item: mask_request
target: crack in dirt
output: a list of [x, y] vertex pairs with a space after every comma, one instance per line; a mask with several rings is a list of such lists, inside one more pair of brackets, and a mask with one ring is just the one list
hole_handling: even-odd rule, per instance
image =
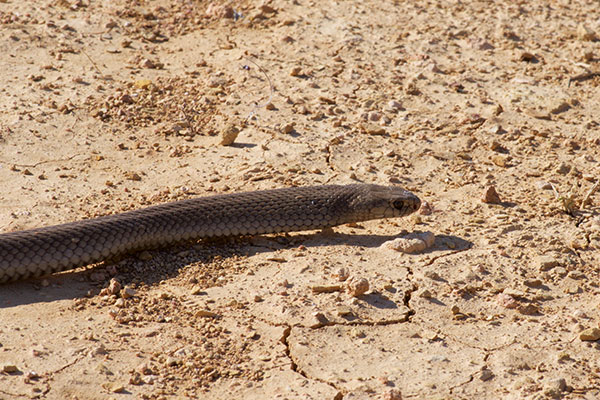
[[473, 245], [469, 245], [469, 246], [465, 248], [452, 251], [451, 251], [447, 253], [436, 256], [426, 262], [423, 266], [423, 267], [430, 266], [439, 259], [450, 256], [469, 250], [473, 247]]
[[403, 295], [403, 304], [409, 309], [408, 313], [406, 317], [406, 322], [411, 322], [411, 317], [415, 315], [416, 311], [410, 306], [410, 302], [412, 298], [412, 293], [418, 290], [418, 285], [411, 280], [414, 276], [412, 269], [408, 265], [406, 268], [408, 277], [407, 278], [410, 283], [411, 281], [411, 288], [407, 290]]
[[315, 381], [326, 384], [336, 390], [337, 392], [333, 399], [334, 400], [343, 400], [343, 392], [332, 383], [318, 378], [309, 376], [306, 372], [301, 369], [295, 361], [291, 353], [291, 349], [288, 340], [290, 336], [293, 327], [286, 324], [281, 341], [285, 348], [284, 352], [286, 356], [290, 361], [292, 371], [296, 372], [306, 379]]

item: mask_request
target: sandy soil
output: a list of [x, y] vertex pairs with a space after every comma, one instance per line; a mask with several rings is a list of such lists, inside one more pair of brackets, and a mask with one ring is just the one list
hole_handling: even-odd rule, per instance
[[[551, 398], [592, 399], [600, 397], [599, 288], [600, 242], [599, 195], [592, 190], [600, 177], [599, 63], [600, 23], [597, 1], [373, 1], [243, 0], [239, 2], [174, 1], [0, 0], [0, 91], [0, 232], [12, 231], [82, 219], [199, 195], [308, 184], [366, 182], [402, 185], [418, 194], [428, 206], [413, 217], [340, 227], [330, 231], [216, 241], [147, 252], [95, 267], [0, 287], [0, 398], [95, 399], [166, 398], [395, 399]], [[427, 250], [409, 255], [380, 247], [383, 243], [407, 232], [433, 232], [436, 242]], [[367, 293], [353, 298], [339, 279], [343, 274], [370, 282]], [[232, 146], [220, 145], [223, 134], [240, 131]], [[500, 197], [481, 201], [492, 185]], [[332, 290], [314, 292], [319, 285]]]

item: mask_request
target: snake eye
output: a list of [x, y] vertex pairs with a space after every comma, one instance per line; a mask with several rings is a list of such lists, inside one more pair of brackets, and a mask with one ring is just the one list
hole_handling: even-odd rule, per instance
[[420, 208], [420, 199], [416, 198], [412, 200], [401, 200], [401, 199], [393, 201], [393, 207], [398, 210], [402, 211], [406, 211], [410, 210], [410, 212], [414, 212]]
[[393, 203], [394, 208], [398, 210], [402, 210], [406, 208], [407, 204], [404, 200], [394, 200]]

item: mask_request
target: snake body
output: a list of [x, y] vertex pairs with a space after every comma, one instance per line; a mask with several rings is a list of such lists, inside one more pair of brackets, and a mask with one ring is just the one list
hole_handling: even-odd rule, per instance
[[420, 208], [420, 199], [406, 189], [366, 184], [297, 187], [227, 194], [183, 200], [97, 218], [28, 230], [0, 234], [0, 282], [4, 282], [36, 277], [74, 268], [148, 248], [156, 248], [187, 240], [234, 235], [248, 235], [328, 228], [342, 224], [382, 218], [405, 216]]

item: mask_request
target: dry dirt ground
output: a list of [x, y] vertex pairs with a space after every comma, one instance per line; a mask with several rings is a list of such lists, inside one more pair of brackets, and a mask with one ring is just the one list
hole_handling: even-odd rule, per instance
[[[204, 1], [0, 0], [0, 184], [0, 231], [6, 232], [71, 221], [200, 195], [309, 184], [365, 182], [404, 185], [428, 203], [424, 210], [408, 218], [370, 222], [318, 232], [205, 242], [146, 252], [92, 268], [0, 286], [0, 398], [95, 399], [243, 398], [248, 399], [405, 399], [544, 398], [591, 399], [600, 397], [600, 286], [600, 196], [592, 190], [600, 177], [600, 76], [598, 1], [376, 1], [244, 0], [230, 4]], [[436, 243], [418, 254], [402, 254], [380, 245], [407, 232], [433, 232]], [[369, 281], [370, 291], [352, 298], [339, 278], [345, 273]], [[241, 130], [232, 146], [220, 145], [223, 134]], [[487, 203], [481, 200], [492, 185], [500, 196]], [[315, 286], [326, 286], [330, 291], [314, 292]]]

